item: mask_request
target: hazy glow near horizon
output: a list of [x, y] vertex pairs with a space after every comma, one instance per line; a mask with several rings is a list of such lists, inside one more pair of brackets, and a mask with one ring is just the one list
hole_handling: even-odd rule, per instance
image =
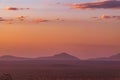
[[[0, 55], [8, 54], [12, 55], [23, 56], [31, 57], [40, 56], [46, 56], [62, 52], [67, 52], [77, 56], [81, 58], [97, 57], [102, 56], [108, 56], [120, 52], [120, 14], [119, 16], [120, 10], [120, 6], [116, 3], [120, 3], [120, 1], [119, 0], [114, 2], [114, 3], [119, 6], [111, 7], [109, 6], [111, 2], [111, 0], [106, 1], [86, 0], [44, 0], [31, 0], [27, 1], [23, 0], [0, 0], [0, 51]], [[86, 4], [87, 3], [91, 5], [100, 4], [99, 6], [92, 7]], [[106, 3], [106, 5], [102, 4], [101, 3]], [[107, 7], [107, 5], [109, 1], [109, 5]]]

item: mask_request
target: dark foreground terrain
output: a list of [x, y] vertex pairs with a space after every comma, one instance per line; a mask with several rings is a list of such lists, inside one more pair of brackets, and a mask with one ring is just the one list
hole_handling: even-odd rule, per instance
[[27, 61], [0, 61], [0, 80], [120, 80], [120, 62], [118, 61], [72, 61], [74, 62], [70, 61], [64, 62], [66, 61], [61, 62], [57, 61], [42, 61], [33, 60], [29, 61], [25, 60]]

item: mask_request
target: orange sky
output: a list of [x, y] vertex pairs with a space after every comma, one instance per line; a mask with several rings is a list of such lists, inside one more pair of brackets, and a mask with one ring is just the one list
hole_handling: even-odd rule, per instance
[[[30, 0], [29, 4], [28, 4], [22, 0], [20, 2], [16, 0], [14, 1], [8, 1], [6, 0], [6, 2], [0, 0], [1, 1], [0, 20], [0, 55], [7, 55], [7, 54], [11, 55], [24, 56], [31, 57], [42, 56], [46, 56], [59, 53], [62, 52], [67, 52], [74, 55], [84, 59], [85, 58], [96, 57], [105, 56], [109, 56], [120, 52], [120, 17], [118, 13], [120, 12], [119, 8], [116, 10], [106, 5], [101, 5], [99, 6], [104, 7], [100, 10], [98, 6], [94, 7], [99, 9], [93, 9], [95, 8], [85, 4], [83, 4], [87, 2], [93, 5], [95, 0], [90, 1], [90, 0], [83, 1], [71, 0], [67, 1], [69, 0], [64, 1], [64, 0], [56, 2], [53, 0], [52, 1], [46, 0], [46, 2], [42, 0], [36, 0], [34, 1]], [[108, 2], [111, 3], [111, 1], [97, 1], [98, 4], [102, 2], [107, 4]], [[32, 5], [33, 1], [36, 6]], [[42, 5], [38, 6], [38, 1], [40, 5], [41, 4]], [[115, 3], [119, 3], [117, 2], [115, 1]], [[39, 2], [43, 2], [43, 4], [41, 3]], [[106, 7], [107, 6], [107, 10], [106, 8], [103, 8]], [[23, 5], [21, 4], [24, 3]]]
[[[120, 49], [120, 39], [119, 30], [120, 28], [116, 26], [113, 28], [112, 26], [115, 24], [107, 26], [106, 28], [103, 24], [101, 26], [101, 23], [85, 22], [88, 24], [84, 24], [84, 22], [78, 23], [74, 23], [66, 24], [63, 22], [61, 24], [51, 23], [32, 24], [9, 24], [2, 24], [1, 28], [0, 26], [0, 32], [3, 34], [0, 34], [1, 38], [0, 41], [1, 47], [0, 45], [1, 51], [1, 55], [6, 54], [10, 54], [14, 55], [31, 57], [40, 56], [46, 56], [61, 52], [68, 52], [74, 55], [79, 56], [82, 58], [94, 57], [99, 56], [106, 56], [110, 55], [114, 53], [118, 53]], [[95, 26], [99, 24], [99, 26]], [[20, 52], [22, 53], [24, 54], [20, 54]], [[7, 50], [8, 52], [5, 51]], [[32, 50], [32, 54], [31, 52]], [[106, 51], [106, 55], [105, 53]]]

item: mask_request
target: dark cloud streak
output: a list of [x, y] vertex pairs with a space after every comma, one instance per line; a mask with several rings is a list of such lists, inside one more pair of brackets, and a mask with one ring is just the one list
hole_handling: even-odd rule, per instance
[[106, 0], [104, 1], [94, 2], [88, 3], [74, 4], [72, 6], [73, 8], [78, 9], [120, 9], [120, 0]]
[[10, 10], [14, 11], [19, 10], [29, 10], [29, 8], [22, 8], [12, 7], [8, 7], [4, 9], [6, 10]]

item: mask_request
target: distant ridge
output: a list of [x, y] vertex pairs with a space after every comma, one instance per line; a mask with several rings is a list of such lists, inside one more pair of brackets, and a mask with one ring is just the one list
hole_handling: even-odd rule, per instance
[[1, 56], [0, 59], [1, 60], [27, 60], [31, 58], [18, 57], [9, 55], [3, 55], [5, 56]]
[[112, 59], [119, 59], [120, 61], [120, 53], [118, 53], [118, 54], [110, 56], [109, 58]]
[[104, 57], [91, 59], [88, 60], [99, 61], [120, 61], [120, 53], [113, 55], [109, 57]]

